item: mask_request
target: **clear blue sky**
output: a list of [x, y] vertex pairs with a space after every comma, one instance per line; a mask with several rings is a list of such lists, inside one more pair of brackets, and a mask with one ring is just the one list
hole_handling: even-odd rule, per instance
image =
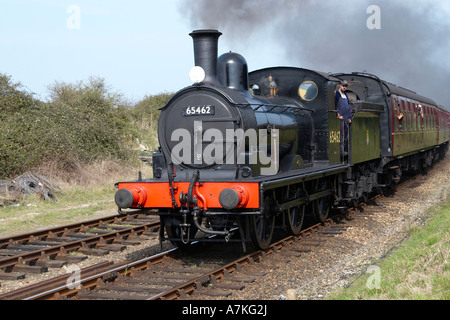
[[12, 76], [14, 82], [20, 82], [29, 90], [45, 101], [48, 93], [47, 86], [55, 81], [74, 82], [81, 80], [85, 81], [91, 76], [101, 77], [118, 92], [131, 99], [138, 100], [149, 94], [175, 91], [190, 84], [188, 73], [193, 64], [192, 41], [188, 34], [191, 30], [188, 21], [181, 18], [175, 0], [162, 1], [146, 0], [109, 1], [89, 0], [0, 0], [0, 72]]
[[[133, 101], [141, 100], [145, 95], [166, 92], [175, 92], [191, 83], [187, 74], [194, 63], [193, 58], [192, 39], [188, 35], [193, 29], [188, 19], [181, 16], [177, 0], [156, 1], [152, 0], [0, 0], [0, 73], [11, 75], [14, 82], [19, 82], [40, 99], [46, 100], [48, 95], [48, 86], [56, 81], [72, 83], [79, 81], [87, 81], [90, 76], [97, 76], [105, 79], [114, 91]], [[226, 38], [222, 36], [218, 54], [228, 51], [241, 49], [236, 44], [226, 45]], [[193, 26], [200, 28], [205, 26]]]

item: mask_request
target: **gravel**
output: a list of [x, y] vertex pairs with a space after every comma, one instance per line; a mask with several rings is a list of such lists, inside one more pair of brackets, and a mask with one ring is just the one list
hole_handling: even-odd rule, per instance
[[381, 259], [400, 242], [404, 240], [410, 227], [421, 222], [429, 209], [439, 203], [450, 195], [450, 156], [438, 163], [426, 176], [419, 176], [408, 182], [392, 197], [382, 197], [376, 201], [376, 206], [370, 206], [353, 220], [345, 222], [348, 229], [341, 234], [330, 238], [325, 238], [321, 245], [297, 258], [291, 258], [289, 262], [283, 259], [271, 264], [271, 268], [266, 276], [247, 286], [243, 292], [234, 292], [228, 299], [233, 300], [271, 300], [284, 299], [294, 292], [298, 300], [318, 300], [325, 299], [333, 290], [349, 285], [359, 276], [366, 273], [369, 267]]

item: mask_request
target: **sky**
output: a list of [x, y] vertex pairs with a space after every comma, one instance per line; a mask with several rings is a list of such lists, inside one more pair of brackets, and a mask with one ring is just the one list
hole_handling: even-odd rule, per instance
[[[273, 66], [297, 66], [328, 72], [346, 72], [367, 70], [387, 80], [401, 85], [434, 99], [439, 103], [450, 106], [450, 91], [447, 87], [450, 71], [450, 0], [343, 0], [337, 1], [289, 0], [96, 0], [0, 0], [0, 73], [9, 75], [42, 100], [48, 99], [48, 86], [56, 81], [71, 83], [88, 80], [90, 76], [103, 78], [113, 91], [132, 101], [138, 101], [146, 96], [166, 92], [175, 92], [191, 84], [188, 74], [194, 63], [191, 37], [187, 34], [198, 28], [219, 29], [223, 34], [219, 41], [219, 54], [230, 51], [240, 52], [247, 59], [250, 70]], [[379, 16], [368, 7], [375, 2], [381, 9]]]
[[[175, 92], [192, 84], [188, 75], [194, 64], [192, 38], [188, 35], [197, 27], [184, 17], [179, 0], [157, 1], [153, 0], [9, 0], [0, 0], [0, 73], [11, 76], [14, 82], [19, 82], [30, 92], [34, 93], [41, 100], [47, 100], [49, 95], [48, 86], [56, 82], [75, 83], [79, 81], [87, 82], [90, 76], [103, 78], [113, 91], [121, 94], [130, 101], [138, 101], [146, 96], [167, 92]], [[230, 51], [235, 46], [225, 43], [226, 39], [222, 38], [219, 53]], [[268, 66], [263, 61], [261, 66]]]
[[173, 0], [159, 1], [129, 0], [125, 1], [71, 0], [0, 0], [0, 73], [11, 75], [14, 82], [21, 82], [23, 86], [45, 101], [48, 94], [48, 86], [56, 81], [72, 83], [79, 81], [87, 81], [90, 76], [101, 77], [117, 92], [132, 100], [142, 99], [145, 95], [176, 91], [190, 84], [188, 73], [193, 64], [192, 41], [187, 34], [192, 31], [188, 23], [182, 19]]

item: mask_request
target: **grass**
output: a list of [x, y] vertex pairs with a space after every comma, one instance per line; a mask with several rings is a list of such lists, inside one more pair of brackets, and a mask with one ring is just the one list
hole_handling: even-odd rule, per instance
[[377, 265], [381, 271], [380, 276], [379, 288], [374, 288], [372, 280], [373, 274], [365, 274], [354, 282], [349, 288], [339, 289], [331, 295], [329, 299], [347, 300], [450, 300], [450, 265], [449, 261], [450, 249], [450, 199], [429, 211], [429, 217], [424, 225], [414, 226], [409, 231], [409, 239], [403, 243], [386, 258]]
[[90, 166], [85, 166], [73, 174], [76, 178], [64, 176], [60, 177], [48, 168], [40, 168], [40, 174], [47, 177], [62, 189], [62, 194], [58, 194], [59, 202], [48, 202], [41, 200], [37, 195], [26, 196], [15, 206], [0, 208], [0, 237], [5, 237], [11, 235], [58, 226], [115, 214], [117, 210], [114, 200], [115, 191], [114, 182], [138, 179], [138, 170], [141, 170], [145, 179], [151, 177], [151, 167], [144, 165], [138, 168], [124, 167], [119, 164], [109, 161], [102, 161]]

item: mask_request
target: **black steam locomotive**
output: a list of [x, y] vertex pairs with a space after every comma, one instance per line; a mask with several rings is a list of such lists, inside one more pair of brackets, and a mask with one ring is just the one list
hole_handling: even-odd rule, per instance
[[[450, 136], [450, 113], [431, 100], [381, 80], [376, 76], [364, 73], [342, 74], [333, 75], [299, 68], [281, 67], [259, 70], [249, 73], [246, 61], [241, 55], [230, 52], [217, 58], [219, 32], [215, 30], [197, 30], [190, 34], [194, 41], [195, 66], [190, 73], [195, 84], [176, 93], [161, 110], [158, 131], [160, 147], [153, 155], [153, 178], [117, 183], [118, 190], [114, 199], [120, 210], [126, 208], [140, 208], [160, 216], [161, 225], [160, 240], [169, 240], [177, 246], [183, 246], [193, 241], [242, 241], [245, 250], [248, 241], [256, 248], [267, 248], [271, 243], [275, 226], [279, 226], [292, 234], [299, 234], [305, 215], [310, 215], [319, 221], [325, 221], [331, 209], [345, 208], [366, 198], [371, 193], [398, 182], [405, 171], [417, 171], [427, 167], [447, 153]], [[336, 86], [345, 79], [350, 85], [349, 94], [353, 111], [353, 120], [344, 149], [341, 132], [342, 121], [338, 119], [335, 103]]]

